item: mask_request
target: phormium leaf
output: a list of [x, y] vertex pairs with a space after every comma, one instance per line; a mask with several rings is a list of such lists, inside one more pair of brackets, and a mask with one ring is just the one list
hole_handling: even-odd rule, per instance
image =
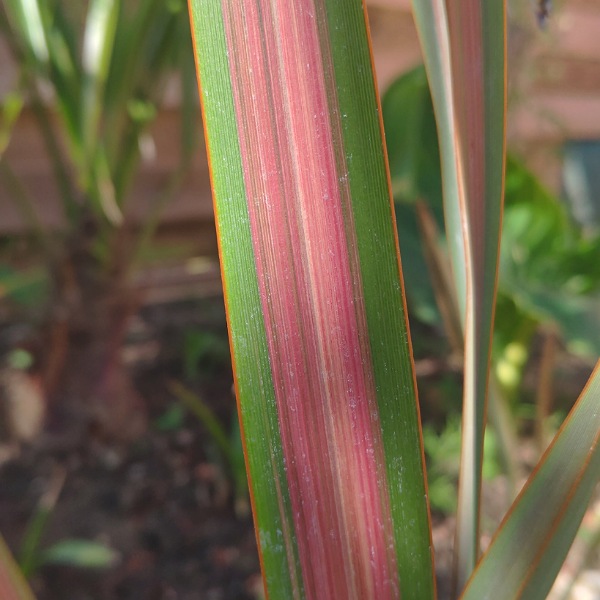
[[360, 2], [329, 0], [221, 0], [194, 0], [190, 3], [218, 229], [236, 383], [256, 527], [267, 591], [273, 598], [433, 598], [434, 592], [431, 546], [419, 422], [389, 184], [364, 11]]

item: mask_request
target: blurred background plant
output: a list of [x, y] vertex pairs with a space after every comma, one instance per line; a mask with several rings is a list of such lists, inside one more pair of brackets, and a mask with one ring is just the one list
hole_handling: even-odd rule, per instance
[[[19, 68], [15, 89], [3, 100], [0, 142], [0, 177], [3, 201], [12, 203], [30, 230], [25, 245], [8, 237], [3, 242], [3, 254], [10, 259], [1, 270], [2, 302], [25, 315], [31, 327], [16, 333], [16, 343], [30, 351], [44, 402], [50, 405], [68, 389], [70, 397], [80, 396], [81, 423], [92, 423], [109, 436], [136, 437], [145, 427], [144, 408], [119, 357], [131, 318], [139, 309], [140, 295], [134, 283], [139, 267], [152, 256], [150, 243], [162, 211], [183, 181], [196, 145], [196, 93], [193, 81], [193, 62], [185, 1], [144, 0], [125, 3], [115, 0], [29, 2], [10, 0], [3, 3], [0, 21], [1, 30]], [[31, 196], [29, 183], [16, 174], [5, 151], [23, 107], [29, 108], [40, 132], [59, 193], [60, 231], [47, 226], [40, 214], [40, 199]], [[156, 151], [148, 130], [166, 96], [167, 90], [179, 85], [180, 111], [179, 158], [167, 181], [153, 191], [141, 220], [133, 220], [132, 191], [142, 162], [151, 162]]]
[[[504, 221], [501, 247], [499, 287], [493, 345], [494, 379], [490, 419], [493, 432], [488, 436], [490, 461], [483, 471], [498, 474], [492, 463], [501, 464], [511, 479], [509, 497], [518, 489], [517, 434], [535, 434], [538, 452], [543, 451], [576, 397], [568, 392], [558, 397], [554, 388], [565, 356], [590, 367], [600, 354], [600, 224], [579, 224], [559, 196], [549, 191], [519, 157], [511, 153], [507, 160]], [[433, 507], [449, 514], [454, 504], [459, 455], [460, 425], [456, 420], [460, 412], [460, 383], [452, 374], [460, 370], [460, 323], [449, 277], [450, 268], [443, 236], [441, 173], [435, 118], [424, 67], [418, 67], [394, 80], [382, 98], [383, 112], [403, 266], [418, 372], [422, 373], [421, 392], [427, 399], [423, 406], [425, 417], [425, 449], [430, 459], [429, 472]], [[533, 362], [535, 370], [524, 386], [523, 378]]]
[[[88, 0], [8, 0], [0, 4], [0, 59], [5, 90], [0, 100], [0, 404], [1, 529], [36, 593], [50, 598], [75, 578], [84, 588], [96, 568], [124, 569], [120, 578], [136, 577], [155, 553], [189, 553], [187, 515], [192, 512], [199, 523], [192, 543], [211, 550], [206, 537], [228, 548], [232, 531], [254, 543], [247, 525], [248, 502], [239, 430], [233, 407], [228, 349], [210, 212], [189, 226], [184, 199], [198, 204], [198, 179], [205, 177], [194, 61], [185, 0]], [[194, 552], [204, 572], [219, 573], [211, 555]], [[65, 468], [64, 491], [52, 495], [55, 466]], [[212, 512], [229, 523], [215, 534]], [[125, 545], [134, 564], [117, 561]], [[152, 571], [140, 585], [154, 586]], [[53, 498], [51, 509], [38, 498]], [[134, 597], [147, 597], [138, 585]], [[254, 558], [241, 571], [252, 570]]]
[[86, 569], [107, 569], [116, 564], [119, 558], [118, 554], [111, 548], [99, 541], [80, 539], [64, 539], [54, 543], [48, 547], [43, 548], [43, 535], [61, 493], [65, 478], [65, 470], [56, 470], [50, 484], [41, 497], [36, 508], [29, 521], [25, 530], [18, 557], [19, 566], [24, 576], [30, 580], [44, 565], [63, 565], [71, 567]]
[[[531, 83], [543, 81], [551, 93], [560, 94], [563, 88], [552, 80], [569, 80], [570, 99], [593, 89], [585, 69], [596, 62], [580, 60], [578, 74], [548, 50], [536, 72], [523, 59], [535, 44], [525, 6], [511, 6], [509, 92], [512, 120], [531, 128], [531, 112], [535, 115], [542, 140], [528, 146], [522, 142], [523, 132], [510, 128], [512, 138], [507, 159], [505, 199], [494, 337], [489, 423], [485, 438], [483, 531], [493, 531], [529, 472], [559, 427], [578, 393], [573, 386], [575, 374], [589, 372], [600, 353], [600, 234], [597, 141], [570, 142], [561, 147], [555, 141], [568, 134], [567, 126], [551, 113], [539, 108], [541, 100], [532, 100], [540, 90]], [[454, 514], [460, 449], [460, 386], [461, 327], [451, 280], [444, 231], [441, 180], [436, 124], [425, 71], [419, 66], [395, 79], [381, 98], [411, 328], [417, 363], [431, 504], [434, 514]], [[553, 598], [592, 597], [599, 589], [591, 582], [598, 567], [598, 541], [589, 531], [598, 504], [594, 504], [579, 533], [568, 567], [557, 583]], [[438, 566], [443, 565], [450, 548], [437, 541]], [[588, 568], [588, 579], [578, 587], [574, 581]], [[555, 140], [551, 150], [540, 150], [549, 138]], [[583, 137], [594, 134], [583, 126], [577, 134]], [[540, 178], [553, 183], [553, 192]], [[576, 50], [583, 54], [584, 42]], [[562, 118], [569, 123], [563, 107]]]

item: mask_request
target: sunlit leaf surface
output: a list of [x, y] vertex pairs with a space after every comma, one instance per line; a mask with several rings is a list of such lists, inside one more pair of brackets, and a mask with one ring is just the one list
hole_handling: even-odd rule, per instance
[[194, 30], [237, 389], [259, 545], [267, 590], [272, 598], [432, 598], [434, 587], [421, 440], [392, 207], [363, 5], [356, 1], [195, 0], [190, 3]]

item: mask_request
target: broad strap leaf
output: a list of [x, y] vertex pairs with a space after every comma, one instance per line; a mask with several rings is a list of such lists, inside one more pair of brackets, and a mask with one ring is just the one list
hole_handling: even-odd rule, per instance
[[559, 432], [505, 518], [462, 595], [463, 600], [542, 600], [546, 597], [571, 545], [600, 477], [600, 360], [580, 397]]
[[217, 223], [236, 384], [257, 534], [267, 592], [273, 598], [433, 598], [434, 590], [431, 543], [416, 392], [383, 139], [364, 8], [360, 0], [190, 0]]

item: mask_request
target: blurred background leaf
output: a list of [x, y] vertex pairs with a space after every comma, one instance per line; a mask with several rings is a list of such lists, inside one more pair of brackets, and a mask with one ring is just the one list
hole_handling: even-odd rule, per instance
[[68, 539], [58, 542], [42, 552], [40, 556], [41, 564], [48, 564], [61, 565], [85, 569], [107, 569], [113, 566], [118, 561], [119, 556], [115, 551], [104, 544], [88, 540]]

